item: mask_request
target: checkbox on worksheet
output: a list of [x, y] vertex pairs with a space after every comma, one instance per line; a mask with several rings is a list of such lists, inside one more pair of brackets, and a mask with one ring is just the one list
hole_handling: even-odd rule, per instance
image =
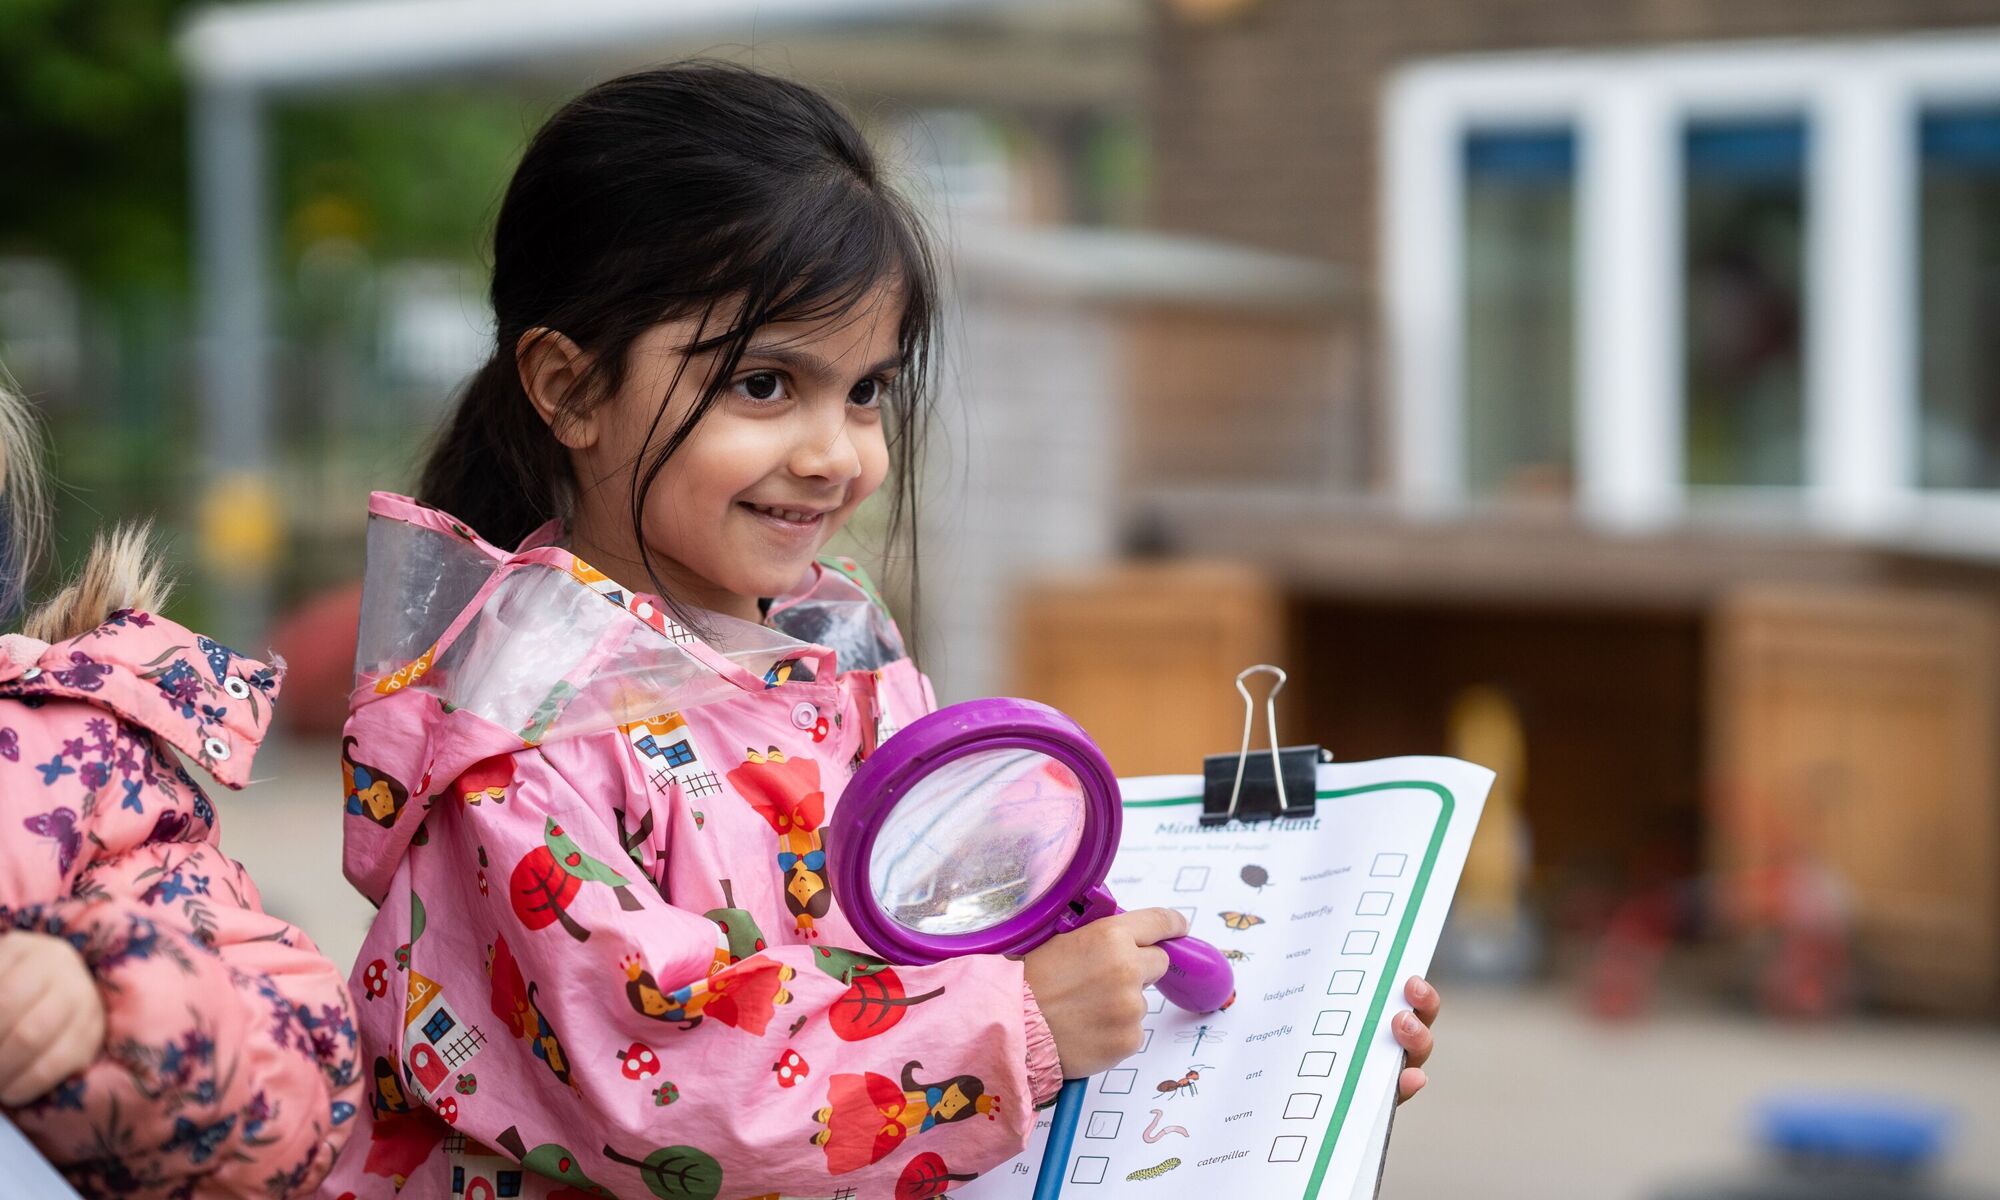
[[1349, 1026], [1351, 1015], [1350, 1010], [1323, 1010], [1318, 1014], [1313, 1031], [1316, 1036], [1344, 1036]]
[[1136, 1068], [1117, 1068], [1106, 1071], [1100, 1082], [1100, 1094], [1111, 1095], [1131, 1094], [1138, 1074]]
[[1122, 1112], [1115, 1110], [1098, 1110], [1092, 1112], [1085, 1129], [1085, 1138], [1104, 1140], [1117, 1138], [1122, 1122]]
[[1178, 870], [1173, 887], [1175, 892], [1193, 892], [1202, 890], [1208, 881], [1210, 870], [1208, 866], [1183, 866]]
[[1287, 1135], [1274, 1138], [1268, 1159], [1269, 1162], [1278, 1163], [1298, 1162], [1302, 1159], [1307, 1139], [1303, 1136]]
[[1374, 858], [1370, 873], [1371, 877], [1390, 878], [1400, 877], [1406, 868], [1408, 855], [1400, 853], [1381, 853]]
[[1343, 944], [1342, 953], [1346, 955], [1361, 955], [1372, 954], [1377, 946], [1379, 935], [1375, 930], [1356, 930], [1349, 932]]
[[1331, 1075], [1338, 1055], [1329, 1051], [1310, 1051], [1303, 1056], [1298, 1073], [1300, 1077], [1325, 1077]]
[[1393, 893], [1385, 891], [1372, 891], [1361, 894], [1355, 915], [1364, 916], [1382, 916], [1388, 914], [1393, 904]]
[[1282, 1119], [1291, 1120], [1307, 1120], [1316, 1118], [1320, 1105], [1321, 1095], [1313, 1093], [1294, 1093], [1289, 1097]]
[[1327, 990], [1329, 995], [1354, 995], [1360, 992], [1364, 977], [1364, 972], [1360, 970], [1343, 970], [1334, 972]]
[[1105, 1177], [1109, 1163], [1108, 1157], [1100, 1156], [1079, 1156], [1074, 1163], [1069, 1183], [1090, 1185], [1101, 1184]]

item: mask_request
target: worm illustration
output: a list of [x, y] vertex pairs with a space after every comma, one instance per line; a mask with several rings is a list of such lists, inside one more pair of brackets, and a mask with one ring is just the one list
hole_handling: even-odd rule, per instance
[[1151, 1112], [1152, 1118], [1142, 1135], [1143, 1140], [1150, 1145], [1171, 1134], [1178, 1134], [1188, 1137], [1188, 1131], [1181, 1125], [1169, 1125], [1162, 1128], [1157, 1128], [1165, 1113], [1162, 1109], [1154, 1108]]
[[1171, 1157], [1154, 1166], [1133, 1171], [1126, 1176], [1128, 1181], [1136, 1181], [1156, 1178], [1162, 1176], [1181, 1165], [1181, 1159], [1177, 1157]]

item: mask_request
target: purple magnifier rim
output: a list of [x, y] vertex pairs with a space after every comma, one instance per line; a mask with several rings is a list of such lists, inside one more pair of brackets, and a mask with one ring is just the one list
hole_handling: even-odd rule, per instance
[[[1115, 775], [1102, 753], [1074, 720], [1054, 708], [1025, 699], [991, 698], [946, 706], [905, 726], [861, 763], [848, 783], [829, 823], [826, 839], [833, 889], [843, 913], [873, 951], [903, 965], [930, 963], [969, 953], [1023, 953], [1058, 931], [1060, 918], [1106, 878], [1120, 837], [1122, 810]], [[1051, 885], [1014, 916], [986, 929], [950, 935], [926, 934], [895, 921], [878, 903], [868, 879], [875, 838], [888, 814], [915, 784], [943, 765], [970, 754], [1003, 749], [1033, 750], [1059, 761], [1075, 773], [1082, 786], [1085, 822], [1075, 856]]]

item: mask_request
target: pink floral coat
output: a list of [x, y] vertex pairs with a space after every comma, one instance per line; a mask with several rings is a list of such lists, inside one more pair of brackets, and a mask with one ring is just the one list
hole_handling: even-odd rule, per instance
[[770, 627], [711, 616], [701, 637], [556, 545], [549, 530], [507, 554], [448, 517], [396, 496], [373, 501], [358, 684], [344, 738], [347, 875], [381, 909], [354, 971], [369, 1097], [362, 1126], [323, 1192], [329, 1197], [649, 1196], [680, 1200], [768, 1195], [932, 1197], [1019, 1152], [1031, 1125], [1032, 1098], [1060, 1081], [1052, 1042], [1014, 961], [987, 955], [929, 967], [891, 966], [865, 954], [830, 887], [821, 834], [856, 761], [934, 701], [883, 610], [850, 562], [827, 563], [771, 609]]
[[178, 749], [228, 787], [242, 787], [270, 718], [279, 672], [148, 613], [122, 612], [92, 632], [53, 647], [16, 634], [0, 639], [0, 928], [64, 936], [83, 953], [101, 988], [107, 1019], [106, 1046], [97, 1062], [32, 1105], [7, 1113], [86, 1196], [291, 1196], [311, 1192], [351, 1125], [360, 1088], [352, 1009], [339, 972], [300, 931], [262, 911], [257, 889], [240, 866], [221, 853], [212, 803], [171, 752]]

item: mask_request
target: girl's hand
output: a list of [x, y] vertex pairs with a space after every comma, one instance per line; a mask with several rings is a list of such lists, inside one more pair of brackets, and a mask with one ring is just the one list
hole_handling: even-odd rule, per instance
[[0, 1105], [18, 1107], [40, 1098], [63, 1080], [89, 1066], [100, 1054], [105, 1036], [105, 1013], [95, 981], [82, 956], [65, 940], [36, 932], [15, 931], [0, 934]]
[[1153, 943], [1187, 934], [1187, 924], [1182, 915], [1168, 908], [1147, 908], [1100, 919], [1080, 929], [1055, 936], [1023, 957], [1026, 979], [1054, 1039], [1065, 1078], [1080, 1078], [1096, 1074], [1138, 1051], [1142, 1040], [1141, 1022], [1146, 1012], [1142, 989], [1166, 973], [1168, 956]]
[[1436, 990], [1421, 977], [1412, 976], [1406, 983], [1405, 994], [1414, 1011], [1399, 1015], [1392, 1024], [1393, 1037], [1406, 1052], [1408, 1060], [1398, 1080], [1398, 1103], [1409, 1100], [1427, 1084], [1427, 1075], [1422, 1068], [1434, 1052], [1435, 1042], [1430, 1027], [1436, 1022], [1442, 1000]]

